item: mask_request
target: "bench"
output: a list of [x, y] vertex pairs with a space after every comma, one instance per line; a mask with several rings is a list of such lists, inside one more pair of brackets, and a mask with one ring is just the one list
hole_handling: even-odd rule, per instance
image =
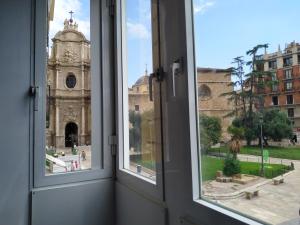
[[249, 200], [254, 197], [257, 197], [259, 194], [259, 190], [257, 189], [253, 189], [255, 190], [249, 190], [245, 192], [246, 195], [246, 199], [250, 199]]
[[232, 178], [230, 177], [217, 177], [216, 180], [218, 182], [227, 183], [232, 182]]
[[273, 183], [274, 185], [278, 185], [282, 183], [284, 183], [284, 178], [282, 177], [280, 178], [275, 178], [273, 179]]

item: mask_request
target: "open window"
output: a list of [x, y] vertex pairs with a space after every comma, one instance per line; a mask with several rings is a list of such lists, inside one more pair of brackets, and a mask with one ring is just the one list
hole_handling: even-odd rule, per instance
[[117, 90], [118, 102], [118, 131], [119, 135], [118, 173], [119, 180], [131, 183], [136, 187], [140, 188], [149, 193], [157, 195], [161, 186], [161, 116], [160, 93], [160, 80], [157, 72], [160, 65], [159, 35], [158, 5], [156, 0], [137, 1], [131, 0], [117, 1], [117, 38], [118, 78], [118, 86]]
[[[36, 33], [35, 84], [32, 88], [32, 92], [35, 96], [34, 108], [35, 116], [35, 162], [35, 185], [40, 186], [106, 177], [112, 172], [110, 147], [108, 141], [113, 129], [111, 121], [112, 101], [113, 96], [108, 95], [108, 91], [112, 83], [110, 72], [111, 64], [101, 61], [105, 57], [110, 58], [111, 52], [107, 47], [111, 45], [105, 37], [111, 35], [109, 25], [109, 13], [99, 13], [106, 8], [106, 4], [101, 6], [100, 1], [82, 0], [71, 3], [65, 0], [49, 1], [37, 1], [37, 9], [45, 8], [45, 11], [37, 10], [35, 24]], [[111, 103], [103, 105], [103, 101]]]
[[[296, 199], [300, 199], [300, 193], [296, 180], [299, 180], [299, 174], [296, 166], [300, 157], [294, 155], [298, 129], [297, 118], [297, 108], [287, 108], [285, 104], [293, 104], [298, 94], [287, 95], [286, 91], [293, 92], [297, 82], [292, 79], [296, 74], [291, 73], [299, 66], [293, 63], [297, 57], [299, 43], [298, 34], [291, 28], [285, 29], [284, 36], [279, 26], [268, 26], [266, 31], [265, 22], [272, 20], [272, 24], [291, 23], [296, 18], [293, 14], [299, 9], [299, 5], [290, 5], [280, 2], [272, 4], [256, 0], [239, 2], [235, 1], [214, 1], [194, 0], [194, 18], [196, 65], [196, 79], [198, 93], [197, 104], [197, 115], [199, 130], [199, 146], [198, 155], [192, 154], [199, 159], [194, 164], [199, 166], [194, 172], [194, 181], [199, 181], [200, 185], [194, 185], [195, 200], [201, 204], [250, 224], [262, 223], [273, 224], [291, 224], [299, 222], [299, 205]], [[209, 86], [211, 91], [210, 98], [203, 102], [204, 85]], [[272, 78], [273, 73], [277, 74], [277, 79]]]

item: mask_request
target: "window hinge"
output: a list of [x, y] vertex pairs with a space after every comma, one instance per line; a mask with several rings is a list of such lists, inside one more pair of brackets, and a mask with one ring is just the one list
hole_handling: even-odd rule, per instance
[[109, 12], [110, 16], [114, 16], [115, 14], [115, 0], [109, 0]]
[[115, 135], [111, 135], [110, 137], [109, 135], [109, 139], [108, 142], [111, 147], [111, 153], [114, 157], [116, 155], [117, 145], [117, 136]]

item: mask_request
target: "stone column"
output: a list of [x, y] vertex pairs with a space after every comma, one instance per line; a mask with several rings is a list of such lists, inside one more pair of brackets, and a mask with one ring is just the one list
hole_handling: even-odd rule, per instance
[[59, 107], [57, 103], [55, 105], [55, 140], [56, 138], [55, 143], [56, 147], [59, 147], [60, 145], [60, 139], [59, 124], [60, 124], [59, 121]]

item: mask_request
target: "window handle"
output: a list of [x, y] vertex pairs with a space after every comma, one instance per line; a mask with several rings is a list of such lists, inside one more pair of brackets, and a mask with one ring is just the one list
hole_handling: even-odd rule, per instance
[[39, 99], [40, 95], [39, 97], [40, 93], [39, 86], [31, 86], [30, 89], [30, 96], [34, 97], [34, 111], [38, 111], [39, 107]]
[[182, 68], [182, 62], [183, 60], [181, 59], [179, 59], [174, 61], [171, 67], [172, 71], [172, 97], [176, 97], [176, 78], [175, 76], [179, 74], [180, 72], [181, 74]]
[[163, 79], [164, 72], [162, 67], [158, 68], [155, 72], [150, 74], [149, 79], [149, 95], [150, 101], [153, 101], [153, 78], [157, 78], [156, 79], [157, 82], [161, 82]]

